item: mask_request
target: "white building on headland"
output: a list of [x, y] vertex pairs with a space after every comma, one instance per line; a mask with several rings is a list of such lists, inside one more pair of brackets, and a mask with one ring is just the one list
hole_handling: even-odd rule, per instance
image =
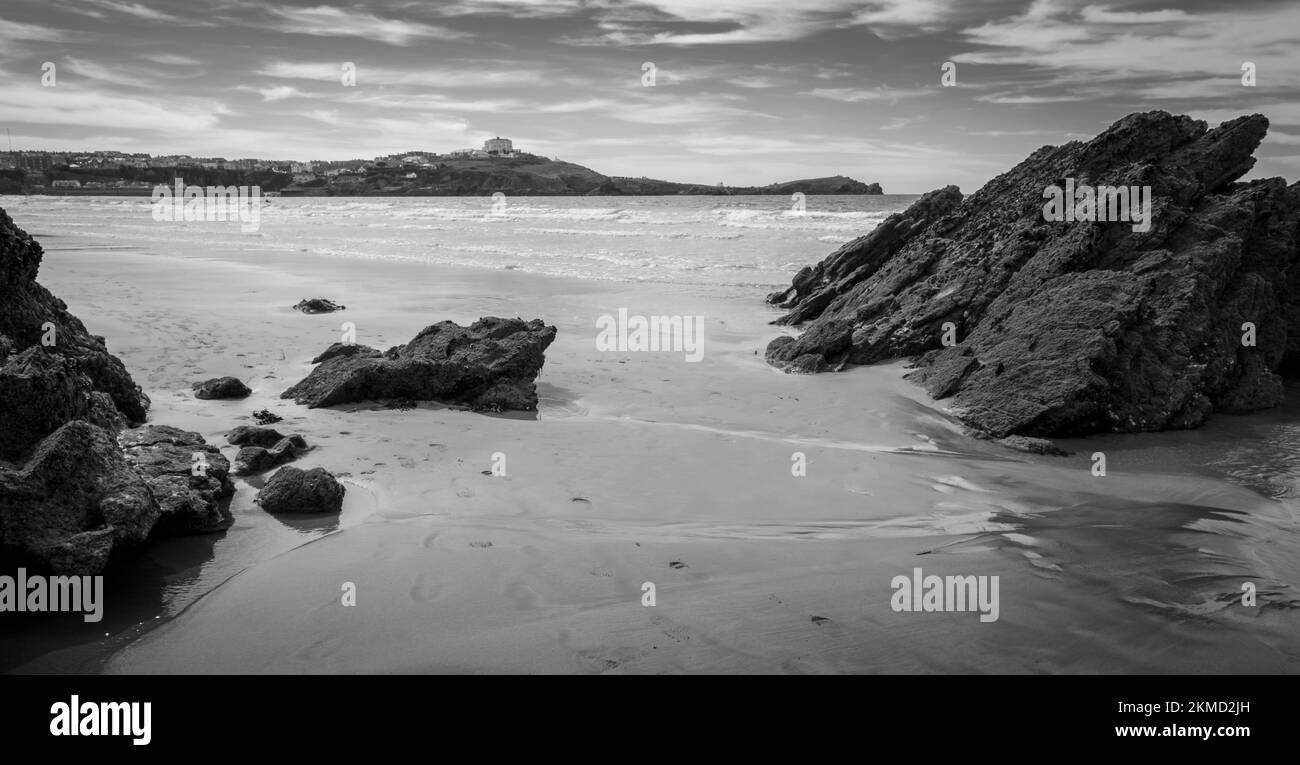
[[514, 149], [511, 139], [498, 137], [486, 140], [483, 146], [483, 151], [492, 156], [515, 156], [517, 152]]

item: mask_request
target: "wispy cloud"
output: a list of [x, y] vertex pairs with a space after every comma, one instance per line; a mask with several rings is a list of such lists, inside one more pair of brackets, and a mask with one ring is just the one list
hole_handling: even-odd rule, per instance
[[371, 13], [327, 6], [299, 7], [281, 5], [266, 8], [271, 17], [270, 25], [281, 32], [329, 37], [356, 37], [381, 41], [398, 46], [407, 46], [423, 39], [439, 39], [444, 40], [463, 39], [472, 35], [443, 26], [397, 19], [382, 18]]

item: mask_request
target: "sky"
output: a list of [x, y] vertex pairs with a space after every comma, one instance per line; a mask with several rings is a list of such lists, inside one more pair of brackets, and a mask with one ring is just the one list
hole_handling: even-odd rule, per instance
[[[1018, 0], [390, 0], [327, 5], [314, 1], [6, 0], [0, 8], [0, 125], [11, 131], [13, 149], [102, 150], [299, 160], [364, 158], [415, 150], [444, 151], [477, 146], [494, 135], [513, 139], [516, 148], [585, 165], [601, 173], [713, 184], [748, 185], [834, 175], [881, 183], [887, 193], [919, 193], [952, 183], [970, 193], [1041, 146], [1091, 137], [1129, 112], [1158, 109], [1218, 122], [1258, 111], [1273, 121], [1250, 177], [1300, 177], [1300, 2], [1217, 2]], [[1254, 63], [1255, 86], [1243, 85], [1243, 62]], [[345, 62], [355, 66], [355, 85], [344, 84]]]

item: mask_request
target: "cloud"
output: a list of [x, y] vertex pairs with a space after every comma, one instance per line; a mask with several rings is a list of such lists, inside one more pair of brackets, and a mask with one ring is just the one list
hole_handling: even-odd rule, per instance
[[818, 88], [807, 91], [801, 91], [798, 95], [806, 95], [848, 103], [888, 101], [892, 102], [902, 98], [910, 98], [932, 94], [936, 89], [899, 89], [879, 86], [871, 89], [847, 88]]
[[716, 124], [723, 121], [742, 119], [780, 119], [775, 115], [742, 108], [722, 105], [706, 99], [675, 99], [668, 101], [636, 104], [632, 105], [622, 104], [610, 109], [607, 116], [620, 121], [650, 125]]
[[272, 6], [266, 10], [273, 16], [270, 25], [276, 30], [288, 33], [330, 37], [357, 37], [378, 40], [397, 46], [407, 46], [422, 39], [454, 40], [472, 36], [443, 26], [393, 19], [385, 19], [369, 13], [325, 6], [308, 7]]
[[1080, 16], [1083, 20], [1092, 23], [1123, 24], [1152, 24], [1188, 21], [1194, 18], [1184, 11], [1176, 9], [1168, 9], [1152, 11], [1113, 11], [1106, 7], [1096, 6], [1088, 6], [1081, 9]]
[[264, 102], [273, 102], [282, 100], [293, 97], [300, 97], [304, 95], [302, 92], [290, 86], [272, 86], [274, 87], [259, 88], [258, 92], [262, 97]]
[[[83, 2], [121, 14], [132, 16], [143, 20], [173, 23], [187, 23], [185, 19], [177, 16], [144, 6], [138, 3], [126, 2], [121, 2], [117, 0], [81, 0]], [[102, 14], [92, 12], [89, 14], [102, 18]]]
[[[506, 61], [492, 62], [462, 62], [462, 66], [452, 67], [438, 66], [409, 69], [359, 63], [357, 69], [358, 82], [373, 85], [411, 86], [425, 89], [464, 88], [484, 88], [534, 86], [561, 82], [562, 76], [533, 63], [521, 62], [513, 65]], [[341, 62], [304, 62], [276, 61], [260, 66], [259, 75], [282, 79], [302, 79], [339, 83], [341, 74]]]
[[0, 19], [0, 43], [8, 44], [18, 41], [49, 42], [61, 42], [68, 39], [68, 35], [65, 31], [46, 26]]
[[6, 123], [50, 126], [73, 126], [93, 130], [116, 129], [134, 129], [153, 135], [174, 131], [189, 134], [195, 141], [219, 126], [219, 116], [229, 111], [222, 103], [210, 100], [170, 98], [156, 102], [144, 97], [116, 95], [103, 90], [20, 85], [0, 83], [0, 103], [4, 103]]

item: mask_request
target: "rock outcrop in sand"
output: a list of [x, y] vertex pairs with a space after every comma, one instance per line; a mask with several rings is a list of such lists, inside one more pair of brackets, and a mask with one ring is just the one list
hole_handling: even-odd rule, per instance
[[242, 381], [235, 377], [227, 376], [193, 384], [194, 394], [196, 398], [205, 400], [240, 399], [248, 397], [253, 392]]
[[311, 374], [281, 395], [313, 408], [367, 400], [397, 399], [463, 405], [479, 411], [521, 410], [530, 411], [537, 409], [536, 379], [544, 363], [544, 352], [556, 336], [556, 327], [543, 325], [543, 321], [487, 317], [465, 328], [447, 320], [425, 328], [409, 343], [382, 352], [359, 345], [352, 353], [341, 353], [338, 346], [332, 346]]
[[332, 474], [322, 468], [315, 468], [306, 471], [293, 467], [285, 467], [274, 474], [257, 496], [256, 501], [267, 513], [337, 513], [341, 511], [345, 488]]
[[101, 571], [117, 548], [141, 543], [153, 533], [187, 533], [225, 528], [231, 522], [220, 502], [232, 492], [225, 459], [197, 435], [170, 428], [148, 427], [124, 430], [128, 423], [144, 421], [150, 402], [117, 358], [108, 353], [103, 338], [91, 335], [66, 306], [35, 281], [43, 253], [39, 245], [0, 209], [0, 553], [59, 574], [93, 574]]
[[236, 456], [234, 471], [238, 476], [252, 475], [265, 472], [295, 459], [310, 449], [306, 441], [301, 435], [293, 435], [282, 439], [269, 447], [251, 445], [242, 447]]
[[[1263, 115], [1243, 116], [1212, 129], [1187, 117], [1153, 112], [1128, 115], [1091, 141], [1044, 147], [967, 198], [953, 186], [928, 193], [906, 210], [796, 276], [791, 287], [768, 298], [790, 312], [776, 323], [807, 326], [799, 337], [778, 337], [766, 349], [768, 362], [792, 371], [814, 372], [902, 357], [918, 357], [912, 376], [974, 429], [992, 435], [1059, 436], [1197, 427], [1213, 412], [1244, 412], [1277, 405], [1283, 397], [1282, 375], [1300, 368], [1300, 187], [1277, 178], [1240, 183], [1269, 124]], [[1046, 189], [1067, 186], [1150, 187], [1153, 214], [1148, 231], [1130, 222], [1061, 222], [1045, 220]]]
[[344, 310], [346, 307], [324, 298], [303, 299], [292, 308], [308, 314], [329, 313]]

